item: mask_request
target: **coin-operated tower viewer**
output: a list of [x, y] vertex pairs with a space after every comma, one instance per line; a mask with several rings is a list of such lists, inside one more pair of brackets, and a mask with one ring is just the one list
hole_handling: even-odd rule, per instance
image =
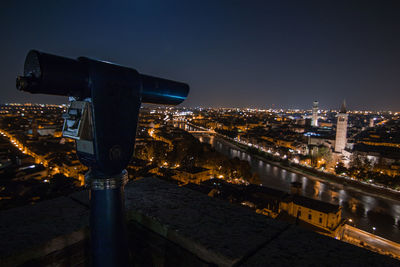
[[134, 69], [106, 62], [94, 60], [84, 57], [76, 59], [71, 59], [32, 50], [27, 55], [24, 67], [24, 75], [17, 77], [17, 89], [32, 93], [69, 96], [69, 107], [64, 117], [63, 135], [76, 140], [76, 150], [80, 161], [90, 168], [85, 178], [88, 187], [90, 191], [90, 214], [92, 265], [97, 266], [129, 266], [129, 257], [125, 219], [125, 213], [123, 188], [128, 178], [126, 168], [133, 154], [139, 111], [141, 103], [148, 103], [176, 105], [186, 99], [190, 88], [187, 84], [141, 74]]

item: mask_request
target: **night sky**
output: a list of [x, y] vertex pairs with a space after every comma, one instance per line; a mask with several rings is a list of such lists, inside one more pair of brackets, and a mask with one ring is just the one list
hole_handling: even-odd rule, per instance
[[103, 1], [27, 1], [1, 0], [0, 5], [0, 103], [13, 102], [66, 103], [66, 98], [44, 96], [18, 92], [15, 88], [15, 77], [23, 71], [24, 59], [30, 48], [74, 58], [84, 56], [110, 61], [135, 68], [140, 72], [189, 83], [191, 87], [190, 95], [184, 106], [222, 107], [293, 108], [311, 108], [313, 100], [318, 100], [322, 109], [338, 108], [344, 97], [350, 109], [363, 109], [400, 111], [400, 5], [400, 1], [253, 1], [203, 1]]

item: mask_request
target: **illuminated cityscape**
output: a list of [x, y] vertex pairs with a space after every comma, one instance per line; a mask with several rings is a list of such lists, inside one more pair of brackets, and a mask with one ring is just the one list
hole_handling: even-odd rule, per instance
[[[398, 161], [400, 145], [400, 112], [346, 111], [343, 104], [340, 110], [320, 110], [318, 127], [313, 126], [310, 119], [315, 110], [271, 110], [224, 108], [185, 108], [145, 107], [141, 109], [135, 154], [128, 167], [129, 179], [136, 179], [151, 176], [156, 176], [179, 185], [203, 192], [211, 196], [246, 206], [259, 213], [275, 219], [299, 224], [303, 227], [360, 246], [397, 257], [398, 245], [392, 245], [400, 241], [400, 210], [397, 202], [400, 186], [400, 170]], [[2, 118], [1, 131], [3, 152], [1, 166], [3, 177], [12, 177], [2, 187], [1, 205], [2, 209], [36, 202], [82, 189], [87, 168], [78, 161], [71, 139], [62, 137], [63, 114], [67, 110], [65, 105], [7, 104], [0, 107]], [[394, 247], [385, 251], [387, 244], [375, 244], [371, 239], [373, 235]], [[24, 185], [23, 191], [15, 190], [19, 185]], [[370, 128], [371, 119], [376, 123]], [[345, 147], [337, 152], [338, 146]]]
[[398, 266], [400, 261], [400, 78], [398, 74], [400, 58], [400, 4], [396, 1], [213, 1], [98, 1], [94, 4], [86, 1], [6, 1], [0, 10], [2, 34], [0, 72], [0, 237], [0, 266], [137, 266], [184, 267], [225, 266]]

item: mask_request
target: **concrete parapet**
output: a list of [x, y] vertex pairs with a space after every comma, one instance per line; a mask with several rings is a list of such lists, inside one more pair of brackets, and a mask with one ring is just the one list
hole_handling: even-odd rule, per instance
[[[237, 206], [208, 196], [155, 178], [146, 178], [129, 183], [125, 188], [129, 236], [133, 266], [290, 266], [302, 266], [307, 265], [322, 266], [331, 265], [341, 266], [345, 265], [358, 266], [398, 266], [399, 261], [311, 232], [299, 228], [295, 226], [268, 218], [242, 206]], [[0, 266], [30, 265], [39, 266], [55, 266], [88, 265], [88, 227], [89, 207], [87, 192], [80, 192], [69, 196], [41, 202], [33, 206], [27, 206], [0, 212]]]

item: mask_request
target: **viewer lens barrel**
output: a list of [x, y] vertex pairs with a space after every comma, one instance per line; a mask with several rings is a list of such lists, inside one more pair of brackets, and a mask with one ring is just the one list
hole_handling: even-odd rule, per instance
[[[17, 77], [16, 85], [17, 89], [33, 93], [68, 96], [84, 97], [90, 97], [91, 91], [89, 82], [90, 78], [89, 69], [88, 65], [81, 61], [31, 50], [26, 57], [24, 68], [24, 76]], [[140, 74], [136, 77], [140, 80], [141, 88], [136, 88], [137, 83], [131, 85], [132, 90], [141, 90], [142, 102], [147, 103], [176, 105], [185, 100], [189, 92], [189, 86], [184, 83], [169, 80]], [[118, 68], [134, 71], [131, 73], [138, 73], [134, 69], [123, 67]], [[100, 64], [113, 64], [100, 61], [96, 61]]]
[[176, 105], [180, 103], [185, 100], [187, 96], [189, 91], [189, 87], [187, 84], [183, 83], [160, 78], [150, 76], [146, 75], [141, 75], [142, 91], [142, 102], [146, 103], [163, 104], [172, 105]]
[[25, 60], [24, 71], [24, 77], [17, 77], [17, 88], [20, 90], [27, 91], [31, 93], [49, 94], [53, 95], [72, 96], [84, 96], [88, 94], [88, 74], [86, 69], [79, 61], [63, 57], [40, 52], [32, 49], [28, 54]]

